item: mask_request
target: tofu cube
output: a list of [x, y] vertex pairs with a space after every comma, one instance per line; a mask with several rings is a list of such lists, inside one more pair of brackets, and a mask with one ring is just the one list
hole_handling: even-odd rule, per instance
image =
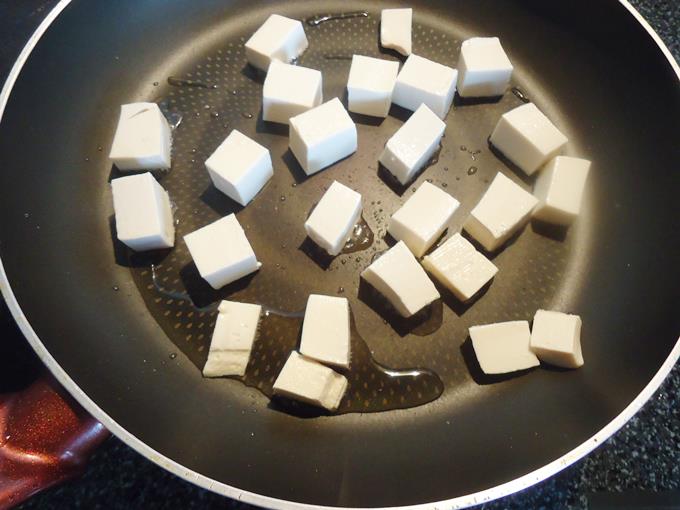
[[532, 175], [544, 164], [559, 153], [568, 141], [567, 137], [559, 131], [555, 125], [532, 103], [527, 103], [507, 112], [500, 118], [491, 135], [489, 142], [528, 175]]
[[170, 200], [168, 194], [156, 180], [151, 173], [146, 173], [121, 177], [111, 181], [117, 238], [131, 249], [138, 251], [167, 248], [174, 246], [175, 230]]
[[263, 120], [287, 124], [291, 118], [321, 104], [322, 100], [322, 76], [320, 71], [303, 67], [272, 61], [263, 86], [263, 93], [262, 114]]
[[259, 305], [226, 301], [221, 302], [218, 308], [218, 313], [206, 363], [202, 371], [205, 377], [243, 376], [249, 361], [256, 335], [262, 307]]
[[307, 175], [310, 175], [354, 153], [357, 148], [357, 133], [356, 126], [338, 98], [335, 98], [323, 104], [290, 119], [289, 145], [291, 150]]
[[383, 151], [379, 158], [379, 162], [396, 177], [401, 184], [405, 185], [412, 180], [415, 176], [432, 157], [436, 151], [446, 127], [445, 123], [438, 117], [425, 105], [421, 105], [387, 142]]
[[496, 266], [482, 254], [475, 249], [473, 245], [460, 234], [456, 233], [432, 253], [424, 257], [422, 264], [427, 271], [437, 280], [453, 293], [460, 301], [465, 302], [471, 298], [494, 277], [498, 270]]
[[381, 12], [380, 37], [380, 43], [382, 47], [396, 50], [399, 53], [406, 56], [410, 55], [412, 51], [412, 8], [400, 8], [398, 9], [383, 9]]
[[402, 317], [410, 317], [440, 297], [434, 285], [404, 242], [400, 241], [375, 261], [361, 273], [362, 277], [388, 300]]
[[464, 229], [488, 251], [492, 252], [503, 244], [526, 223], [533, 209], [538, 202], [536, 198], [504, 175], [499, 172], [464, 224]]
[[403, 241], [416, 257], [421, 257], [448, 227], [450, 221], [459, 204], [457, 200], [439, 188], [428, 182], [424, 182], [412, 196], [391, 216], [388, 226], [388, 232], [394, 239]]
[[350, 363], [350, 317], [349, 304], [346, 298], [312, 294], [308, 297], [301, 336], [300, 353], [307, 357], [328, 365], [348, 368]]
[[120, 171], [128, 171], [150, 169], [169, 169], [171, 165], [171, 130], [169, 124], [156, 103], [142, 102], [122, 105], [118, 123], [109, 156], [110, 160]]
[[246, 237], [245, 233], [234, 214], [230, 214], [183, 237], [200, 274], [214, 289], [218, 289], [232, 282], [257, 270], [261, 267], [251, 246]]
[[237, 130], [233, 130], [205, 162], [206, 168], [215, 187], [241, 205], [246, 206], [262, 188], [273, 175], [273, 167], [269, 150], [254, 141]]
[[399, 62], [391, 61], [359, 55], [353, 55], [347, 86], [348, 94], [348, 110], [356, 113], [379, 117], [387, 117], [392, 101], [392, 95], [399, 69]]
[[301, 401], [315, 406], [322, 407], [330, 411], [335, 411], [339, 406], [346, 391], [348, 383], [344, 376], [321, 364], [305, 357], [294, 351], [290, 355], [275, 382], [273, 388], [275, 394]]
[[531, 349], [540, 360], [550, 364], [566, 368], [578, 368], [584, 364], [580, 339], [582, 321], [578, 315], [573, 315], [552, 311], [538, 310], [534, 317], [530, 345]]
[[451, 106], [455, 92], [458, 73], [457, 70], [419, 56], [412, 54], [407, 59], [398, 75], [393, 94], [392, 102], [409, 110], [416, 110], [421, 104], [425, 104], [441, 119], [445, 118]]
[[557, 156], [547, 164], [543, 171], [539, 174], [534, 187], [534, 196], [540, 201], [533, 211], [533, 216], [538, 219], [549, 223], [566, 226], [570, 225], [579, 214], [584, 190], [591, 163], [587, 160], [578, 158], [563, 156]]
[[530, 333], [528, 321], [511, 321], [486, 325], [469, 327], [469, 333], [476, 356], [481, 368], [485, 374], [502, 374], [531, 368], [540, 365], [539, 361], [530, 348]]
[[273, 13], [248, 40], [245, 44], [246, 58], [250, 64], [266, 72], [272, 60], [288, 63], [300, 56], [309, 47], [302, 22]]
[[339, 254], [351, 236], [353, 228], [359, 220], [362, 210], [362, 199], [359, 193], [338, 182], [334, 181], [325, 193], [308, 218], [304, 225], [308, 236], [318, 245], [334, 256]]
[[488, 97], [499, 96], [505, 93], [512, 75], [513, 67], [501, 45], [499, 37], [475, 37], [462, 42], [458, 67], [459, 71], [457, 89], [460, 97]]

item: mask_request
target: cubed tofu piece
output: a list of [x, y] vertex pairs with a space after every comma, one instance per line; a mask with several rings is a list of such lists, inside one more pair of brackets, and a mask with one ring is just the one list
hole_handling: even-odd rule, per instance
[[434, 285], [414, 256], [403, 241], [400, 241], [375, 261], [360, 274], [365, 280], [386, 298], [403, 317], [410, 317], [440, 297]]
[[458, 73], [457, 70], [419, 56], [412, 53], [407, 59], [398, 75], [393, 93], [392, 102], [409, 110], [416, 110], [421, 104], [425, 104], [441, 119], [445, 118], [451, 106], [455, 92]]
[[489, 252], [496, 250], [525, 224], [538, 201], [534, 196], [523, 189], [503, 174], [499, 172], [464, 224], [464, 229]]
[[263, 95], [262, 112], [263, 120], [287, 124], [291, 118], [315, 107], [322, 103], [322, 76], [320, 71], [299, 66], [281, 63], [275, 60], [270, 65], [263, 87]]
[[273, 167], [269, 150], [238, 131], [234, 129], [228, 136], [205, 162], [206, 168], [215, 187], [235, 201], [244, 206], [249, 203], [273, 175]]
[[510, 321], [499, 323], [469, 327], [469, 333], [476, 356], [482, 370], [486, 374], [502, 374], [531, 368], [540, 365], [539, 361], [530, 348], [530, 333], [528, 321]]
[[387, 142], [383, 151], [379, 158], [379, 162], [394, 175], [401, 184], [405, 185], [413, 179], [416, 175], [432, 157], [438, 148], [441, 139], [446, 127], [445, 123], [425, 105], [421, 105]]
[[432, 253], [424, 257], [422, 264], [427, 271], [438, 281], [448, 289], [462, 302], [468, 301], [499, 272], [497, 267], [482, 254], [475, 249], [473, 245], [457, 232]]
[[151, 173], [146, 173], [116, 178], [111, 181], [117, 238], [131, 249], [138, 251], [167, 248], [174, 246], [175, 229], [173, 219], [171, 204], [168, 194], [156, 180]]
[[289, 145], [291, 150], [307, 175], [311, 175], [352, 154], [357, 150], [357, 133], [356, 126], [338, 98], [335, 98], [323, 104], [290, 119]]
[[490, 137], [490, 142], [506, 157], [528, 175], [532, 175], [544, 164], [559, 153], [569, 140], [533, 103], [527, 103], [505, 113], [499, 120]]
[[396, 50], [399, 53], [406, 56], [410, 55], [412, 51], [412, 8], [399, 8], [397, 9], [383, 9], [381, 12], [380, 37], [380, 43], [382, 47]]
[[334, 181], [318, 203], [305, 223], [305, 229], [309, 237], [332, 256], [338, 255], [351, 236], [353, 228], [359, 220], [362, 210], [362, 199], [359, 193], [338, 182]]
[[218, 289], [257, 270], [261, 267], [243, 229], [233, 213], [188, 234], [183, 237], [200, 274], [214, 289]]
[[260, 305], [226, 301], [221, 302], [218, 308], [218, 313], [206, 363], [202, 371], [205, 377], [244, 376], [255, 340], [262, 307]]
[[533, 211], [533, 216], [538, 219], [550, 223], [565, 226], [570, 225], [579, 214], [584, 190], [591, 163], [587, 160], [578, 158], [563, 156], [557, 156], [547, 164], [543, 171], [539, 174], [534, 187], [534, 195], [539, 202]]
[[171, 168], [171, 130], [169, 124], [156, 103], [142, 102], [122, 105], [118, 123], [109, 156], [110, 160], [120, 171], [167, 169]]
[[305, 312], [300, 345], [300, 354], [325, 364], [346, 368], [350, 365], [350, 317], [349, 304], [347, 298], [312, 294], [308, 299]]
[[249, 39], [245, 44], [246, 58], [250, 64], [266, 72], [272, 60], [288, 63], [300, 56], [309, 47], [302, 22], [276, 14], [272, 14]]
[[348, 110], [356, 113], [379, 117], [387, 117], [392, 101], [392, 95], [399, 69], [399, 62], [358, 55], [353, 55], [347, 86], [348, 94]]
[[512, 75], [513, 67], [501, 45], [499, 37], [475, 37], [462, 42], [458, 66], [459, 70], [457, 88], [460, 97], [488, 97], [499, 96], [505, 93]]
[[532, 329], [530, 346], [532, 351], [540, 360], [549, 364], [566, 368], [578, 368], [584, 364], [580, 339], [582, 322], [579, 316], [552, 311], [538, 310], [534, 317]]
[[459, 205], [458, 201], [450, 195], [429, 182], [424, 182], [410, 198], [391, 216], [388, 226], [388, 232], [394, 239], [403, 241], [416, 257], [422, 257], [425, 253], [447, 228], [452, 217]]
[[294, 351], [290, 355], [275, 382], [273, 388], [275, 394], [300, 401], [332, 411], [337, 410], [346, 391], [348, 383], [346, 378], [342, 375], [316, 361], [307, 358]]

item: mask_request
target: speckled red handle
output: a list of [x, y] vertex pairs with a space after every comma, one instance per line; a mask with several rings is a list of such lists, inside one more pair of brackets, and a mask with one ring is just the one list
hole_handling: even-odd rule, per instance
[[0, 510], [11, 508], [40, 491], [81, 473], [89, 456], [110, 434], [102, 425], [90, 416], [62, 390], [56, 381], [47, 376], [40, 379], [23, 391], [0, 395]]

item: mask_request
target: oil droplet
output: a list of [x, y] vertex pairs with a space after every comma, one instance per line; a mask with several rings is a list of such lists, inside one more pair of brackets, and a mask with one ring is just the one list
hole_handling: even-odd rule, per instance
[[200, 117], [201, 113], [200, 115], [200, 112], [195, 112], [195, 116], [198, 117]]
[[[358, 252], [366, 249], [372, 245], [374, 240], [374, 234], [362, 216], [360, 220], [353, 228], [351, 236], [345, 245], [342, 251], [343, 254]], [[360, 257], [357, 261], [360, 261]]]
[[217, 112], [212, 112], [211, 115], [212, 118], [219, 118], [219, 113]]
[[287, 201], [286, 200], [286, 197], [283, 195], [280, 196], [280, 201], [283, 202]]
[[210, 110], [211, 108], [211, 106], [207, 104], [205, 106], [204, 104], [204, 109], [206, 110]]
[[242, 116], [243, 117], [247, 119], [252, 119], [253, 117], [254, 116], [250, 113], [245, 113], [245, 112], [241, 114]]
[[192, 148], [190, 152], [193, 154], [195, 154], [197, 152], [197, 148], [193, 147], [195, 148]]
[[169, 354], [169, 358], [174, 360], [175, 359], [177, 358], [177, 353], [173, 352]]
[[448, 167], [444, 167], [443, 170], [447, 172], [449, 171], [449, 168]]
[[97, 149], [98, 152], [100, 152], [104, 149], [100, 146], [98, 146]]
[[465, 145], [461, 145], [460, 147], [460, 151], [465, 152], [467, 151], [467, 147]]
[[342, 286], [338, 288], [337, 293], [340, 294], [344, 293], [345, 289]]
[[477, 167], [473, 166], [472, 166], [467, 170], [467, 174], [470, 175], [474, 175], [477, 171], [478, 170]]
[[349, 18], [367, 17], [369, 16], [368, 12], [364, 11], [350, 11], [352, 12], [340, 13], [336, 13], [323, 15], [319, 15], [308, 18], [304, 21], [310, 26], [317, 26], [325, 22], [334, 20], [351, 19]]
[[153, 86], [159, 86], [159, 82], [158, 81], [154, 81], [156, 82], [153, 82]]
[[442, 185], [442, 187], [446, 188], [447, 186], [448, 188], [448, 184], [445, 182], [443, 182]]
[[87, 157], [85, 157], [84, 160], [85, 162], [89, 162], [89, 158]]
[[237, 91], [235, 90], [233, 90], [231, 91], [232, 95], [236, 96], [237, 95]]
[[297, 183], [292, 183], [291, 187], [295, 188], [296, 186], [297, 188]]
[[113, 285], [112, 288], [112, 290], [117, 292], [118, 290], [119, 292], [119, 286], [115, 285]]
[[425, 180], [429, 183], [432, 183], [433, 181], [433, 179], [429, 178], [428, 178]]
[[30, 215], [27, 211], [25, 214], [24, 212], [24, 217], [27, 218], [31, 217], [30, 216]]
[[519, 88], [518, 87], [514, 87], [510, 90], [515, 96], [523, 102], [526, 103], [530, 102], [530, 98]]

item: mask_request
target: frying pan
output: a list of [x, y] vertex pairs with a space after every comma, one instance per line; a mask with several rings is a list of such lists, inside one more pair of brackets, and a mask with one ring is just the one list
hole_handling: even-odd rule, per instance
[[[570, 137], [566, 153], [594, 160], [581, 218], [568, 232], [531, 224], [493, 259], [501, 270], [492, 285], [469, 307], [444, 294], [440, 307], [416, 323], [398, 323], [359, 283], [359, 271], [390, 244], [384, 233], [386, 219], [413, 191], [394, 187], [375, 164], [382, 145], [409, 114], [395, 107], [382, 123], [358, 116], [359, 151], [329, 169], [306, 179], [287, 149], [287, 130], [262, 122], [259, 111], [262, 78], [244, 63], [243, 42], [272, 11], [304, 20], [319, 14], [365, 11], [368, 15], [305, 26], [311, 44], [299, 64], [323, 70], [325, 98], [342, 97], [351, 53], [397, 58], [376, 44], [381, 2], [331, 1], [309, 2], [94, 0], [59, 3], [24, 50], [3, 91], [0, 130], [0, 248], [3, 294], [26, 337], [54, 374], [86, 409], [136, 450], [180, 476], [222, 494], [267, 507], [461, 507], [492, 499], [535, 483], [580, 458], [623, 424], [653, 392], [678, 358], [677, 178], [680, 101], [677, 64], [627, 4], [610, 1], [542, 2], [534, 1], [414, 2], [414, 52], [455, 67], [461, 40], [474, 35], [499, 35], [514, 65], [513, 92], [495, 101], [455, 101], [439, 156], [412, 185], [430, 179], [462, 201], [451, 230], [459, 227], [498, 170], [527, 187], [531, 185], [486, 144], [498, 116], [529, 97]], [[282, 312], [300, 312], [310, 291], [335, 295], [339, 290], [350, 299], [356, 330], [366, 344], [364, 355], [395, 369], [429, 369], [441, 379], [442, 396], [405, 409], [326, 416], [273, 405], [258, 389], [230, 379], [204, 380], [200, 375], [215, 314], [210, 306], [219, 299], [256, 300]], [[173, 170], [159, 177], [175, 202], [179, 242], [172, 252], [138, 256], [125, 251], [115, 239], [108, 181], [118, 175], [106, 158], [121, 103], [157, 100], [175, 125]], [[466, 329], [472, 324], [531, 318], [539, 306], [581, 314], [586, 365], [578, 371], [541, 369], [499, 381], [483, 377], [470, 352]], [[213, 292], [198, 278], [180, 235], [236, 211], [264, 268], [248, 281]], [[348, 183], [366, 196], [364, 217], [375, 236], [370, 248], [325, 261], [309, 247], [300, 224], [333, 179]], [[248, 208], [241, 209], [213, 189], [201, 163], [234, 127], [271, 148], [275, 177]], [[369, 412], [381, 407], [369, 384], [358, 373], [356, 389]], [[296, 341], [294, 325], [281, 334], [281, 345]]]

